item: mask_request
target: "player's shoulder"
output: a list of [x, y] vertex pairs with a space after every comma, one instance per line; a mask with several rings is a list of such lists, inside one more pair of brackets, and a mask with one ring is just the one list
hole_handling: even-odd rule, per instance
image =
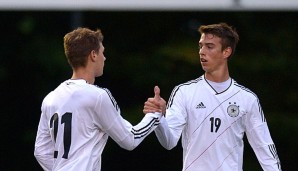
[[203, 77], [201, 76], [199, 77], [198, 78], [187, 81], [176, 86], [175, 87], [174, 89], [178, 90], [179, 89], [190, 89], [192, 87], [196, 87], [198, 83], [199, 84], [202, 83]]
[[48, 93], [44, 98], [42, 102], [42, 106], [43, 105], [53, 102], [55, 97], [54, 92], [55, 91], [52, 91]]
[[93, 91], [97, 91], [99, 93], [97, 94], [107, 98], [114, 100], [114, 96], [113, 98], [111, 91], [107, 88], [98, 86], [99, 85], [89, 85], [92, 87]]
[[63, 86], [64, 82], [63, 82], [59, 84], [56, 88], [52, 90], [44, 97], [43, 102], [44, 103], [50, 103], [57, 100], [55, 99], [59, 97], [59, 96], [63, 96], [64, 92], [62, 91], [61, 90]]
[[110, 90], [107, 88], [100, 87], [96, 85], [93, 86], [97, 89], [97, 91], [101, 92], [100, 93], [100, 97], [101, 95], [102, 100], [107, 100], [111, 102], [112, 104], [116, 109], [117, 110], [119, 110], [120, 109], [117, 103]]
[[49, 93], [48, 93], [44, 99], [44, 101], [51, 101], [52, 99], [61, 98], [69, 96], [81, 98], [85, 97], [92, 98], [92, 97], [97, 98], [99, 95], [106, 94], [109, 92], [106, 88], [103, 88], [96, 85], [90, 84], [81, 80], [67, 80], [63, 82], [59, 85], [59, 86]]
[[240, 90], [242, 95], [244, 96], [242, 97], [254, 98], [252, 99], [256, 98], [257, 99], [258, 97], [252, 90], [241, 84], [240, 84], [234, 80], [233, 81], [233, 85], [235, 88], [236, 89]]
[[107, 88], [102, 87], [95, 85], [93, 85], [96, 90], [97, 91], [101, 94], [108, 95], [108, 96], [112, 96], [112, 95], [111, 91]]
[[89, 87], [84, 89], [85, 93], [91, 95], [89, 96], [93, 96], [95, 98], [102, 97], [100, 98], [107, 99], [114, 99], [110, 90], [107, 88], [96, 85], [88, 85]]

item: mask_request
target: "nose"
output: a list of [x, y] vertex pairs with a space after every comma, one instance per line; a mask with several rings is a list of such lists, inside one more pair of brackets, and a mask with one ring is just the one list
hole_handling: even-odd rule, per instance
[[199, 55], [203, 55], [204, 54], [204, 50], [203, 49], [205, 48], [201, 47], [199, 50]]

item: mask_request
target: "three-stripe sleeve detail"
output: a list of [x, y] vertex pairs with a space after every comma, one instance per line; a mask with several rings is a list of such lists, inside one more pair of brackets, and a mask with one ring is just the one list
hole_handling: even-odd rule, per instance
[[145, 136], [150, 132], [153, 127], [159, 125], [159, 118], [152, 118], [152, 120], [146, 125], [138, 129], [132, 128], [131, 132], [134, 134], [134, 138], [137, 139], [141, 138]]
[[258, 98], [256, 94], [249, 89], [241, 85], [236, 82], [235, 81], [234, 85], [241, 88], [243, 90], [255, 96], [257, 100], [259, 111], [260, 114], [262, 119], [262, 122], [266, 122], [266, 120], [261, 106]]
[[171, 107], [173, 103], [174, 98], [180, 87], [187, 85], [194, 84], [192, 83], [197, 83], [203, 79], [202, 76], [194, 80], [189, 81], [185, 83], [179, 85], [174, 88], [172, 92], [168, 101], [167, 108]]
[[269, 144], [271, 145], [268, 145], [270, 151], [273, 157], [276, 159], [279, 170], [281, 171], [281, 165], [277, 152], [276, 148], [274, 144]]
[[113, 105], [116, 109], [118, 112], [119, 108], [119, 107], [116, 101], [109, 90], [107, 88], [103, 88], [103, 91], [104, 89], [107, 93]]

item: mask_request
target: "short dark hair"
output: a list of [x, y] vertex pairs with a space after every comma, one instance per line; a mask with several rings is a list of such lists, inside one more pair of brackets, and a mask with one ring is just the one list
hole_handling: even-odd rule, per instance
[[80, 27], [68, 33], [64, 36], [64, 49], [66, 57], [68, 61], [72, 68], [85, 67], [86, 65], [87, 60], [87, 56], [91, 53], [92, 50], [98, 51], [100, 47], [100, 42], [101, 44], [103, 40], [103, 36], [102, 33], [100, 29], [98, 29], [94, 31], [87, 28], [82, 28]]
[[231, 56], [235, 53], [236, 47], [239, 40], [239, 36], [235, 28], [232, 27], [225, 23], [220, 23], [218, 24], [204, 25], [200, 26], [198, 30], [201, 34], [205, 33], [206, 34], [212, 34], [222, 39], [221, 43], [222, 45], [222, 50], [223, 50], [228, 47], [230, 47], [232, 48], [232, 52]]

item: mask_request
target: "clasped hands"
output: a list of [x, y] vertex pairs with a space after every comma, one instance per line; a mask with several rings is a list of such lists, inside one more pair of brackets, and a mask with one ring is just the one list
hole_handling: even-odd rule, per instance
[[146, 102], [144, 103], [144, 107], [143, 112], [144, 114], [158, 112], [162, 114], [163, 115], [165, 115], [166, 111], [166, 101], [161, 97], [160, 96], [160, 90], [158, 86], [155, 86], [154, 89], [154, 94], [155, 94], [153, 98], [148, 98]]

